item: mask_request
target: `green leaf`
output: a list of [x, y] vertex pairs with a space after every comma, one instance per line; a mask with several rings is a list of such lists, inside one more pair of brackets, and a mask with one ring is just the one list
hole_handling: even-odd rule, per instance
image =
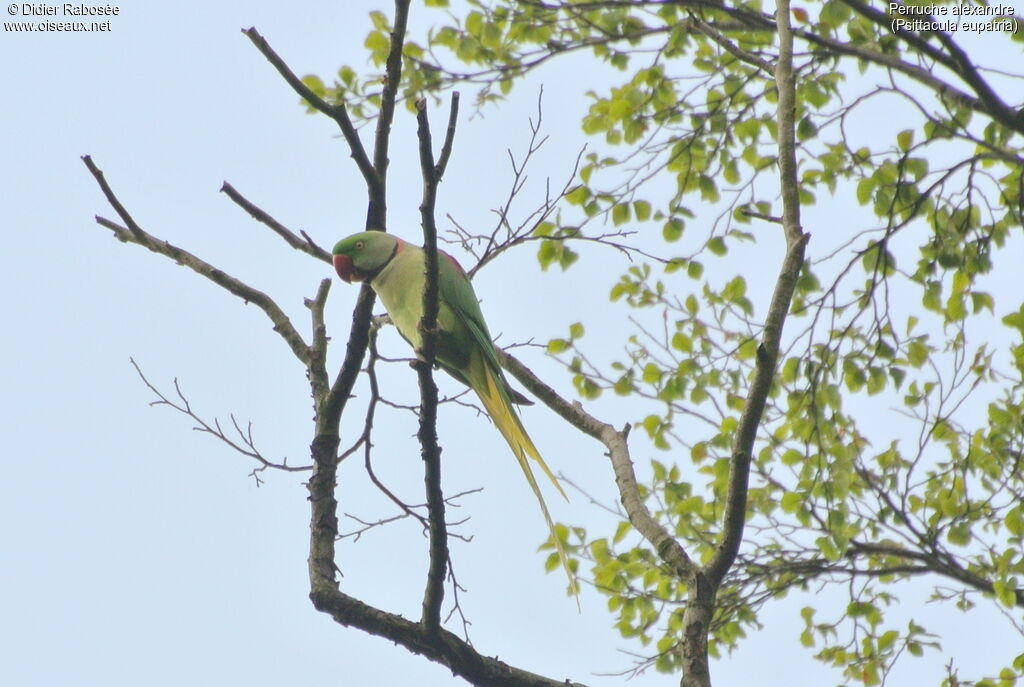
[[704, 175], [700, 175], [698, 182], [698, 187], [700, 191], [702, 200], [712, 203], [716, 203], [720, 198], [716, 183], [714, 181], [710, 176]]
[[563, 339], [556, 339], [558, 338], [549, 340], [547, 347], [547, 352], [553, 354], [557, 354], [565, 351], [570, 347], [570, 343]]
[[539, 245], [537, 257], [542, 269], [543, 270], [547, 270], [551, 263], [557, 256], [557, 249], [556, 242], [551, 240], [543, 240]]
[[992, 296], [986, 292], [974, 291], [970, 294], [972, 303], [972, 313], [977, 314], [984, 309], [988, 309], [990, 312], [994, 312], [994, 300]]
[[746, 283], [743, 277], [738, 275], [729, 281], [722, 290], [721, 295], [726, 301], [734, 302], [743, 297], [746, 293]]
[[576, 262], [579, 257], [577, 253], [561, 243], [561, 249], [558, 256], [559, 265], [563, 271], [567, 270], [572, 264]]
[[878, 648], [881, 650], [885, 650], [892, 646], [899, 637], [899, 633], [895, 630], [888, 630], [879, 637], [878, 642]]
[[787, 383], [792, 383], [796, 380], [800, 367], [800, 359], [797, 357], [789, 357], [784, 361], [782, 368], [782, 379]]
[[663, 236], [666, 241], [673, 242], [679, 239], [683, 233], [684, 223], [682, 219], [673, 216], [672, 218], [668, 219], [663, 226]]
[[552, 222], [546, 221], [542, 221], [537, 224], [533, 231], [534, 236], [552, 236], [555, 226]]
[[722, 237], [717, 236], [710, 239], [707, 243], [708, 249], [714, 254], [718, 256], [724, 256], [728, 251], [725, 241]]
[[478, 11], [472, 11], [467, 14], [464, 24], [466, 31], [472, 35], [478, 36], [482, 33], [483, 17]]
[[1001, 319], [1002, 323], [1018, 330], [1024, 336], [1024, 306], [1017, 312], [1006, 315]]
[[647, 363], [643, 369], [642, 378], [645, 383], [655, 383], [661, 380], [662, 370], [654, 363]]
[[[503, 35], [500, 27], [493, 23], [488, 23], [484, 25], [481, 37], [482, 44], [487, 48], [493, 50], [500, 47]], [[508, 83], [510, 90], [511, 80], [504, 80], [499, 83], [504, 84]]]
[[385, 62], [390, 49], [390, 41], [388, 36], [384, 33], [380, 31], [371, 31], [365, 40], [364, 45], [371, 53], [371, 57], [374, 63], [379, 66]]
[[786, 448], [781, 459], [783, 465], [798, 465], [804, 462], [804, 454], [795, 448]]
[[905, 152], [908, 151], [912, 144], [914, 136], [914, 131], [910, 129], [905, 129], [897, 134], [897, 143], [900, 150]]
[[612, 221], [615, 226], [619, 226], [630, 220], [631, 212], [629, 204], [625, 203], [617, 203], [612, 208]]
[[907, 346], [907, 356], [908, 360], [915, 368], [919, 368], [928, 360], [929, 354], [928, 346], [923, 342], [923, 337], [912, 339]]
[[573, 383], [580, 395], [587, 399], [595, 399], [601, 395], [601, 389], [592, 379], [581, 374], [576, 374], [573, 379]]
[[633, 381], [631, 375], [625, 374], [618, 379], [613, 386], [613, 390], [616, 394], [624, 396], [628, 395], [634, 391]]
[[565, 197], [567, 202], [573, 205], [580, 205], [591, 197], [591, 191], [586, 185], [580, 185], [568, 192]]
[[1008, 511], [1004, 519], [1004, 523], [1011, 534], [1018, 537], [1024, 534], [1024, 508], [1020, 503]]
[[802, 141], [817, 135], [818, 129], [810, 117], [803, 117], [797, 125], [796, 132], [798, 140]]
[[1012, 577], [1006, 580], [1000, 579], [993, 580], [993, 590], [998, 600], [1006, 607], [1013, 608], [1016, 604], [1016, 590], [1017, 590], [1015, 578]]
[[638, 200], [633, 202], [633, 211], [638, 221], [646, 221], [651, 215], [651, 206], [649, 202], [641, 200]]
[[326, 93], [326, 88], [322, 80], [317, 75], [309, 74], [302, 77], [301, 81], [305, 85], [316, 95], [322, 99]]
[[608, 562], [610, 558], [610, 554], [607, 540], [602, 538], [592, 541], [589, 546], [589, 549], [596, 563], [601, 564]]
[[831, 561], [838, 560], [841, 556], [841, 552], [836, 547], [831, 538], [823, 536], [816, 539], [815, 542], [826, 558]]
[[621, 541], [631, 529], [631, 524], [627, 521], [621, 521], [618, 525], [615, 533], [613, 537], [613, 543], [617, 543]]
[[691, 459], [694, 463], [698, 463], [704, 460], [708, 455], [706, 442], [696, 442], [691, 450]]
[[800, 509], [802, 502], [802, 496], [796, 492], [789, 491], [784, 493], [780, 501], [780, 505], [784, 512], [793, 513]]
[[856, 192], [857, 202], [862, 205], [866, 205], [870, 200], [876, 183], [874, 177], [865, 177], [858, 182]]
[[969, 522], [959, 522], [948, 530], [947, 539], [952, 543], [959, 546], [965, 546], [970, 543], [972, 536]]
[[369, 15], [374, 26], [378, 31], [388, 31], [390, 28], [386, 15], [382, 12], [378, 10], [374, 10], [369, 13]]

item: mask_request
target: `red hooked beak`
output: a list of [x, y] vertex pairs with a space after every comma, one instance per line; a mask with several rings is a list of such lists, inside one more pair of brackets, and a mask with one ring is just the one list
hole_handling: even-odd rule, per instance
[[342, 254], [335, 254], [333, 257], [333, 264], [339, 277], [347, 283], [352, 283], [353, 279], [358, 280], [355, 276], [355, 269], [352, 260], [348, 255]]

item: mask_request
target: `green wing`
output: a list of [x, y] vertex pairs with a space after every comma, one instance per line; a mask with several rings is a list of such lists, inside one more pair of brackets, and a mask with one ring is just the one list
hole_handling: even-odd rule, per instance
[[[507, 382], [504, 378], [494, 346], [476, 296], [469, 279], [455, 260], [439, 250], [439, 287], [441, 303], [449, 307], [452, 314], [458, 321], [451, 326], [450, 332], [463, 331], [470, 337], [468, 341], [453, 341], [466, 352], [471, 346], [479, 349], [486, 364], [495, 375], [504, 382], [502, 390], [509, 396]], [[465, 382], [466, 372], [464, 367], [470, 363], [467, 357], [465, 364], [456, 366]]]

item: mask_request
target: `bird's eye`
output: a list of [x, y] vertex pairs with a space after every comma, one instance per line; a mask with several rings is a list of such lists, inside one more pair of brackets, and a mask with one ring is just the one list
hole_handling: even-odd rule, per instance
[[360, 240], [355, 243], [355, 247], [357, 250], [361, 250], [364, 246], [364, 242]]

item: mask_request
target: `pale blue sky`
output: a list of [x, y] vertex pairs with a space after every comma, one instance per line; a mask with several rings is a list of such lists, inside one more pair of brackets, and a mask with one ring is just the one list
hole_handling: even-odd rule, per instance
[[[304, 372], [261, 314], [192, 273], [138, 247], [116, 243], [92, 215], [114, 216], [78, 157], [90, 154], [141, 226], [272, 294], [305, 334], [309, 317], [302, 303], [330, 270], [285, 246], [217, 191], [224, 180], [293, 229], [304, 229], [324, 246], [362, 227], [366, 194], [331, 121], [305, 115], [294, 94], [239, 30], [255, 25], [297, 73], [331, 74], [344, 63], [361, 69], [368, 11], [382, 2], [319, 2], [123, 3], [107, 34], [0, 34], [4, 138], [0, 176], [3, 198], [5, 319], [2, 428], [6, 441], [0, 492], [0, 683], [13, 685], [464, 684], [442, 669], [381, 640], [336, 625], [307, 602], [306, 561], [308, 506], [301, 476], [267, 473], [263, 488], [246, 476], [253, 466], [167, 409], [147, 407], [151, 398], [128, 363], [133, 355], [154, 383], [167, 390], [176, 376], [197, 410], [209, 417], [251, 419], [257, 441], [267, 455], [305, 462], [312, 414]], [[621, 683], [590, 675], [629, 667], [619, 649], [640, 650], [618, 638], [601, 597], [584, 591], [582, 616], [562, 593], [564, 577], [542, 573], [544, 523], [498, 433], [469, 410], [446, 406], [440, 422], [447, 492], [484, 486], [464, 503], [474, 541], [452, 547], [477, 648], [534, 672], [597, 684]], [[463, 116], [438, 208], [472, 225], [491, 225], [489, 211], [507, 194], [506, 146], [525, 147], [539, 82], [546, 84], [546, 122], [554, 135], [535, 175], [564, 179], [579, 146], [580, 73], [546, 72], [484, 118]], [[591, 336], [620, 333], [618, 321], [605, 316], [607, 284], [580, 290], [583, 274], [608, 275], [622, 266], [614, 252], [591, 254], [590, 272], [539, 273], [529, 249], [484, 270], [475, 283], [493, 332], [512, 342], [563, 335], [568, 322], [583, 319]], [[338, 547], [345, 588], [396, 613], [418, 613], [425, 544], [416, 527], [402, 522]], [[754, 664], [761, 685], [835, 684], [838, 680], [797, 647], [793, 606], [765, 614], [766, 630], [713, 672], [719, 684], [742, 684]], [[614, 501], [609, 468], [598, 443], [578, 437], [537, 406], [524, 412], [524, 421], [551, 464], [609, 502]], [[419, 180], [411, 115], [399, 111], [391, 150], [391, 229], [414, 240], [418, 230]], [[422, 481], [412, 418], [395, 413], [378, 418], [376, 465], [390, 484], [417, 501]], [[342, 467], [342, 510], [370, 519], [393, 515], [354, 461]], [[345, 338], [356, 289], [334, 284], [328, 322], [336, 342]], [[577, 497], [570, 505], [550, 501], [557, 518], [608, 530], [608, 519]], [[527, 350], [522, 358], [570, 394], [569, 380], [539, 351]], [[415, 399], [414, 375], [399, 364], [384, 377], [392, 394]], [[591, 408], [619, 424], [637, 418], [604, 398]], [[403, 345], [393, 331], [383, 335], [387, 352], [403, 356]], [[673, 684], [676, 677], [649, 674], [632, 684]], [[633, 458], [645, 464], [649, 448], [638, 440]], [[362, 422], [352, 415], [345, 437], [356, 436]]]

